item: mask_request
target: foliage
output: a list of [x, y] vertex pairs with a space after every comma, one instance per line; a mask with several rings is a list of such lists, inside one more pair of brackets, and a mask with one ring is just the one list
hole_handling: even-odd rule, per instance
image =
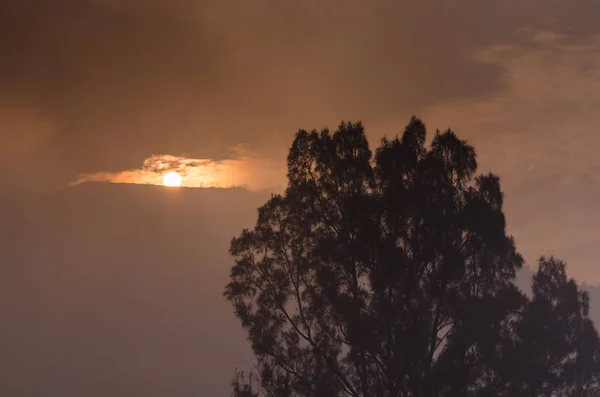
[[565, 264], [553, 258], [541, 258], [530, 300], [512, 282], [523, 261], [505, 227], [502, 193], [497, 175], [478, 175], [475, 149], [450, 131], [437, 132], [427, 147], [425, 125], [413, 117], [400, 138], [382, 140], [374, 155], [370, 150], [362, 123], [342, 123], [335, 133], [299, 130], [288, 155], [288, 186], [284, 195], [275, 195], [259, 210], [255, 229], [243, 231], [230, 245], [235, 261], [225, 293], [246, 330], [257, 360], [260, 388], [243, 389], [239, 381], [236, 396], [382, 396], [589, 396], [598, 394], [599, 338], [588, 314], [588, 299], [565, 274]]

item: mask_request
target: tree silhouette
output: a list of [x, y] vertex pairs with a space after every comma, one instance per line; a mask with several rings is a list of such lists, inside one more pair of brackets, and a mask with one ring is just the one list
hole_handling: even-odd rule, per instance
[[533, 297], [529, 300], [512, 282], [523, 261], [506, 231], [499, 177], [492, 174], [475, 176], [477, 166], [475, 150], [451, 131], [437, 132], [427, 148], [425, 124], [413, 116], [400, 139], [382, 140], [373, 157], [361, 123], [342, 123], [335, 133], [299, 130], [288, 155], [288, 186], [284, 195], [275, 195], [259, 210], [255, 229], [243, 231], [230, 245], [235, 261], [225, 293], [247, 333], [257, 360], [259, 388], [234, 380], [234, 396], [391, 396], [590, 396], [598, 394], [599, 338], [588, 315], [588, 299], [566, 275], [564, 262], [542, 258], [533, 285]]

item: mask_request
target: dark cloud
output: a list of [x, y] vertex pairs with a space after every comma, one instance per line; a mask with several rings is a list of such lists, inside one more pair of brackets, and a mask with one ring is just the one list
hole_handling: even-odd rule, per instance
[[3, 91], [2, 101], [16, 107], [31, 108], [56, 123], [58, 130], [55, 140], [63, 151], [57, 160], [66, 172], [79, 168], [87, 170], [101, 166], [110, 168], [121, 167], [135, 159], [144, 150], [154, 150], [158, 143], [164, 152], [173, 149], [173, 139], [178, 137], [176, 130], [188, 121], [193, 107], [202, 108], [200, 100], [209, 91], [216, 92], [221, 49], [218, 38], [204, 31], [202, 21], [171, 14], [144, 4], [125, 6], [110, 5], [91, 1], [61, 1], [56, 2], [36, 1], [12, 2], [4, 6], [1, 36], [7, 38], [2, 49], [1, 85], [9, 88]]
[[[484, 3], [448, 0], [431, 3], [386, 0], [368, 1], [240, 1], [176, 0], [170, 2], [95, 0], [11, 0], [0, 3], [0, 105], [12, 112], [33, 112], [55, 124], [55, 137], [44, 145], [56, 145], [54, 157], [44, 163], [53, 174], [54, 183], [63, 183], [79, 173], [121, 170], [137, 166], [146, 157], [159, 153], [205, 157], [224, 156], [226, 147], [245, 141], [268, 153], [270, 149], [263, 136], [277, 132], [288, 137], [299, 127], [310, 128], [335, 123], [342, 119], [360, 118], [371, 123], [400, 122], [420, 108], [452, 98], [477, 97], [505, 86], [502, 67], [473, 61], [469, 56], [480, 47], [518, 40], [524, 28], [548, 30], [572, 35], [574, 39], [590, 34], [596, 2], [582, 1], [565, 6], [562, 1], [542, 2], [493, 1]], [[25, 162], [21, 168], [27, 170], [40, 164]]]
[[153, 187], [100, 184], [84, 184], [63, 192], [53, 193], [12, 204], [3, 203], [0, 215], [6, 228], [0, 228], [0, 237], [3, 248], [0, 252], [0, 312], [3, 320], [0, 326], [0, 395], [17, 397], [39, 395], [50, 396], [170, 396], [225, 395], [231, 377], [236, 366], [250, 366], [249, 347], [228, 303], [221, 296], [229, 270], [228, 244], [232, 236], [254, 223], [255, 210], [268, 196], [235, 189], [182, 189], [174, 191]]
[[56, 124], [57, 132], [54, 142], [62, 149], [54, 161], [57, 173], [71, 176], [76, 172], [115, 171], [134, 166], [150, 155], [160, 153], [206, 156], [223, 155], [224, 147], [246, 141], [261, 146], [265, 132], [290, 134], [298, 128], [334, 123], [345, 117], [377, 122], [402, 117], [423, 106], [451, 97], [475, 97], [503, 86], [500, 67], [474, 62], [467, 57], [477, 47], [510, 39], [522, 27], [530, 23], [533, 9], [511, 2], [492, 2], [489, 7], [468, 2], [439, 1], [436, 5], [382, 0], [371, 2], [305, 2], [174, 1], [170, 2], [86, 0], [26, 0], [1, 3], [0, 83], [3, 88], [0, 104], [32, 110]]

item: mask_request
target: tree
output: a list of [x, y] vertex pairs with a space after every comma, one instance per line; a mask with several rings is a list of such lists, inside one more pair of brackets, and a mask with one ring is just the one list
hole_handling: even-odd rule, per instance
[[533, 286], [533, 296], [530, 300], [512, 283], [523, 262], [505, 228], [502, 193], [498, 177], [492, 174], [476, 176], [476, 150], [450, 130], [437, 132], [427, 148], [425, 125], [414, 116], [400, 138], [382, 140], [373, 157], [361, 123], [342, 123], [333, 135], [326, 128], [320, 132], [299, 130], [288, 155], [288, 187], [283, 195], [275, 195], [259, 210], [256, 226], [232, 240], [231, 253], [235, 260], [225, 292], [248, 335], [257, 361], [259, 388], [246, 387], [244, 395], [287, 396], [382, 396], [590, 396], [597, 388], [599, 342], [588, 312], [587, 297], [566, 277], [562, 261], [542, 259]]

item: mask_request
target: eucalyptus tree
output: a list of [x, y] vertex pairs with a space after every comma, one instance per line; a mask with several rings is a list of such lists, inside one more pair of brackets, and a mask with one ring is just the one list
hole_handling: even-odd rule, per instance
[[224, 295], [230, 301], [247, 334], [257, 361], [256, 387], [237, 377], [233, 383], [235, 396], [393, 397], [480, 396], [590, 396], [597, 389], [599, 340], [588, 314], [588, 299], [566, 275], [563, 263], [552, 258], [541, 260], [530, 300], [512, 283], [523, 261], [506, 229], [500, 180], [495, 174], [478, 175], [475, 149], [452, 131], [436, 132], [428, 146], [425, 125], [413, 116], [400, 138], [384, 139], [372, 153], [362, 123], [342, 123], [334, 133], [299, 130], [288, 154], [288, 186], [283, 194], [275, 195], [259, 209], [257, 222], [253, 230], [244, 230], [231, 242], [231, 253], [235, 260]]

